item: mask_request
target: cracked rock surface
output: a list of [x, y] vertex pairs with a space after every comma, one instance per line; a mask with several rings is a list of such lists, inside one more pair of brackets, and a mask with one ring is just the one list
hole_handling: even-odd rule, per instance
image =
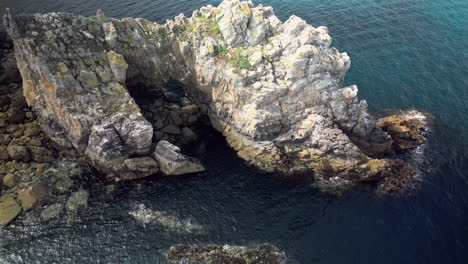
[[64, 148], [75, 148], [95, 167], [108, 174], [124, 179], [131, 179], [146, 176], [157, 170], [157, 161], [151, 162], [154, 150], [154, 127], [145, 118], [129, 92], [132, 83], [136, 82], [150, 86], [161, 86], [170, 80], [176, 80], [185, 84], [185, 92], [201, 111], [208, 116], [214, 128], [221, 132], [240, 157], [267, 171], [295, 172], [314, 171], [318, 178], [330, 173], [339, 177], [356, 170], [367, 180], [392, 165], [392, 159], [378, 162], [374, 159], [392, 152], [392, 138], [376, 125], [375, 120], [368, 114], [366, 101], [357, 99], [357, 86], [343, 87], [344, 75], [351, 65], [349, 56], [330, 46], [332, 41], [326, 27], [314, 27], [294, 15], [283, 23], [275, 16], [272, 7], [255, 6], [249, 1], [225, 0], [218, 7], [208, 6], [195, 11], [190, 18], [180, 15], [162, 25], [139, 18], [125, 18], [120, 20], [106, 17], [101, 10], [93, 18], [64, 13], [25, 15], [13, 15], [7, 12], [3, 21], [15, 45], [16, 57], [23, 80], [24, 95], [29, 105], [35, 109], [49, 137]]

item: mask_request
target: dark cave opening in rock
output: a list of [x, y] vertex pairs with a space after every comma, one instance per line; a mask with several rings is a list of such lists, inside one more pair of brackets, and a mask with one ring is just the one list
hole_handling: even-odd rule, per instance
[[140, 108], [144, 117], [153, 125], [154, 132], [152, 142], [156, 143], [161, 140], [165, 140], [180, 147], [185, 148], [195, 145], [199, 139], [200, 132], [206, 130], [209, 123], [208, 118], [202, 114], [198, 106], [190, 100], [184, 91], [184, 84], [175, 80], [171, 80], [163, 84], [149, 85], [142, 79], [134, 78], [126, 82], [128, 91]]

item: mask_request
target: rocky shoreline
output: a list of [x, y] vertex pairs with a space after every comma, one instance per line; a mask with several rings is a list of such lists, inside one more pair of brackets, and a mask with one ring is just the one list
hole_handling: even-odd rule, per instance
[[[40, 217], [43, 221], [47, 221], [58, 216], [65, 208], [70, 211], [76, 211], [81, 206], [85, 206], [81, 198], [73, 194], [73, 190], [78, 190], [84, 181], [83, 176], [89, 167], [77, 157], [64, 157], [54, 146], [44, 134], [33, 110], [28, 107], [23, 95], [21, 87], [21, 77], [18, 70], [11, 40], [9, 41], [6, 36], [2, 34], [1, 39], [2, 46], [0, 50], [1, 57], [0, 86], [0, 195], [0, 227], [8, 224], [22, 212], [33, 211], [41, 212]], [[40, 208], [48, 203], [47, 208]]]
[[[208, 125], [222, 133], [231, 147], [245, 160], [262, 170], [279, 172], [286, 175], [301, 174], [308, 179], [331, 185], [373, 184], [385, 192], [392, 192], [412, 183], [417, 169], [392, 155], [412, 149], [425, 142], [425, 125], [415, 112], [389, 116], [376, 120], [367, 111], [367, 102], [357, 100], [357, 86], [342, 87], [344, 76], [351, 64], [348, 55], [330, 47], [331, 39], [325, 26], [316, 28], [295, 16], [283, 23], [275, 16], [271, 7], [255, 6], [250, 2], [226, 0], [218, 7], [208, 6], [194, 12], [189, 19], [181, 15], [163, 25], [140, 19], [128, 18], [120, 20], [108, 18], [99, 10], [96, 16], [87, 18], [64, 13], [13, 15], [8, 12], [3, 20], [13, 41], [2, 35], [0, 85], [0, 226], [5, 226], [22, 212], [37, 209], [43, 221], [49, 221], [65, 211], [73, 212], [86, 207], [88, 198], [83, 179], [94, 168], [114, 180], [131, 180], [156, 174], [175, 175], [200, 172], [205, 169], [199, 161], [183, 154], [184, 146], [195, 144]], [[148, 212], [151, 219], [173, 219], [157, 212]], [[175, 92], [166, 86], [175, 81], [181, 91]], [[181, 228], [177, 223], [172, 228]]]

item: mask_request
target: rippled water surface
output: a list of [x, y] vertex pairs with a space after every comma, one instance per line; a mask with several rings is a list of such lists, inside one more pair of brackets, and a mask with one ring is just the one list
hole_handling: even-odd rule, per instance
[[[337, 48], [350, 54], [353, 64], [347, 76], [347, 84], [358, 84], [361, 97], [367, 100], [372, 110], [415, 107], [431, 113], [437, 118], [431, 133], [428, 145], [409, 156], [424, 172], [421, 182], [405, 195], [395, 196], [378, 195], [369, 190], [357, 190], [338, 197], [324, 193], [300, 182], [283, 180], [275, 175], [265, 175], [249, 167], [230, 150], [219, 135], [209, 137], [206, 150], [196, 152], [207, 167], [206, 173], [191, 177], [152, 179], [120, 184], [123, 193], [111, 202], [99, 201], [99, 188], [92, 189], [90, 209], [82, 213], [72, 225], [65, 218], [57, 224], [35, 225], [21, 220], [0, 233], [0, 263], [164, 263], [164, 251], [172, 244], [208, 242], [238, 244], [268, 242], [278, 245], [292, 258], [301, 263], [468, 263], [468, 135], [468, 0], [298, 0], [292, 1], [264, 0], [253, 2], [273, 6], [278, 16], [283, 20], [294, 14], [306, 19], [310, 24], [327, 26]], [[194, 0], [171, 1], [151, 0], [104, 0], [100, 1], [78, 0], [0, 0], [0, 7], [11, 7], [14, 13], [61, 11], [92, 15], [101, 7], [107, 15], [116, 17], [137, 16], [160, 22], [182, 12], [188, 15], [195, 9], [207, 4], [216, 4], [220, 1]], [[180, 234], [167, 231], [157, 225], [143, 225], [135, 221], [128, 213], [142, 204], [149, 208], [186, 218], [193, 218], [208, 229], [205, 234]]]

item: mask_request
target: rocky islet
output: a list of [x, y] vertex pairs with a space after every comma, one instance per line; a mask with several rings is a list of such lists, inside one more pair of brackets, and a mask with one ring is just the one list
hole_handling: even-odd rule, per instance
[[[56, 161], [60, 152], [82, 157], [95, 168], [116, 179], [135, 179], [151, 175], [160, 171], [169, 175], [201, 171], [204, 167], [196, 160], [181, 154], [179, 146], [196, 141], [200, 132], [196, 123], [203, 122], [220, 131], [239, 156], [261, 169], [286, 173], [304, 173], [311, 178], [327, 181], [332, 179], [351, 182], [378, 183], [384, 190], [392, 191], [409, 182], [417, 170], [399, 159], [380, 159], [393, 152], [412, 148], [423, 142], [423, 125], [413, 118], [388, 117], [377, 122], [367, 111], [367, 102], [357, 100], [357, 86], [342, 87], [344, 76], [351, 64], [348, 55], [330, 47], [331, 39], [325, 27], [315, 28], [294, 15], [283, 24], [274, 14], [271, 8], [235, 0], [226, 0], [217, 7], [208, 6], [194, 12], [190, 18], [181, 15], [163, 25], [141, 19], [127, 18], [120, 20], [106, 17], [100, 10], [94, 18], [63, 13], [12, 16], [8, 11], [3, 20], [15, 45], [15, 54], [10, 44], [3, 44], [0, 105], [1, 155], [3, 192], [10, 215], [16, 217], [17, 205], [25, 204], [19, 211], [37, 208], [45, 204], [49, 195], [55, 193], [69, 197], [60, 203], [51, 204], [40, 218], [48, 220], [66, 209], [75, 210], [86, 207], [88, 196], [78, 185]], [[183, 98], [166, 90], [163, 85], [172, 80], [178, 80], [185, 88]], [[52, 184], [43, 184], [45, 177], [52, 176]]]
[[181, 244], [172, 246], [167, 253], [168, 258], [171, 263], [196, 263], [217, 264], [228, 263], [251, 264], [286, 264], [288, 261], [286, 254], [276, 247], [270, 244], [262, 244], [249, 247], [245, 246], [223, 245], [210, 244], [188, 245]]

